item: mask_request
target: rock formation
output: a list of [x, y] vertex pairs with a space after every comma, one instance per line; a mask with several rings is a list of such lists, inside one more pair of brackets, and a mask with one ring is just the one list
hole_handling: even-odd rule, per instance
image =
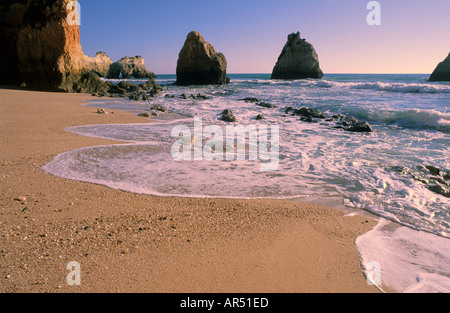
[[110, 67], [113, 62], [107, 55], [106, 53], [102, 52], [97, 52], [96, 56], [92, 58], [86, 55], [84, 57], [84, 66], [87, 71], [93, 72], [100, 76], [101, 77], [107, 77], [110, 69]]
[[226, 75], [227, 63], [225, 56], [221, 53], [217, 53], [215, 49], [210, 43], [206, 42], [200, 33], [194, 31], [189, 33], [183, 47], [180, 52], [177, 64], [177, 80], [176, 84], [181, 85], [223, 85], [229, 83], [229, 80]]
[[311, 78], [320, 79], [324, 76], [322, 70], [320, 69], [318, 56], [312, 44], [308, 43], [305, 39], [301, 39], [300, 32], [289, 34], [287, 42], [284, 47], [273, 70], [272, 79], [302, 79]]
[[435, 70], [432, 74], [429, 79], [430, 82], [445, 81], [450, 81], [450, 52], [449, 54], [445, 60], [439, 64]]
[[[109, 74], [117, 72], [117, 79], [121, 72], [124, 78], [133, 77], [138, 78], [151, 78], [156, 76], [145, 68], [143, 57], [124, 58], [115, 63], [104, 53], [100, 52], [93, 58], [85, 55], [80, 44], [80, 33], [79, 26], [68, 22], [69, 13], [73, 13], [74, 8], [69, 5], [70, 0], [3, 0], [0, 4], [0, 73], [0, 84], [8, 84], [17, 85], [25, 82], [27, 86], [35, 89], [74, 92], [90, 92], [100, 94], [105, 94], [105, 89], [109, 88], [98, 76], [105, 77]], [[87, 75], [92, 72], [98, 75]]]
[[138, 79], [143, 78], [155, 78], [156, 76], [155, 74], [147, 70], [145, 66], [144, 60], [142, 56], [138, 56], [134, 57], [125, 57], [114, 63], [112, 63], [109, 69], [108, 78], [120, 78], [121, 74], [123, 79], [127, 79], [133, 77]]

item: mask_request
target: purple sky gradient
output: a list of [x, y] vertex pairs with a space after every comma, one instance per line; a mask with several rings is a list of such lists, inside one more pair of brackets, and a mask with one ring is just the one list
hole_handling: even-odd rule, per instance
[[229, 0], [225, 1], [201, 0], [132, 0], [128, 1], [108, 0], [79, 0], [82, 9], [81, 20], [81, 42], [85, 53], [92, 56], [98, 51], [104, 51], [115, 61], [124, 56], [142, 55], [149, 70], [159, 74], [174, 74], [179, 52], [188, 33], [193, 30], [199, 31], [218, 51], [224, 53], [228, 60], [228, 73], [271, 73], [289, 33], [298, 31], [316, 48], [322, 70], [326, 73], [430, 73], [450, 53], [450, 0], [381, 0], [381, 26], [369, 26], [366, 21], [369, 12], [366, 7], [370, 0], [280, 0], [276, 1], [256, 0]]

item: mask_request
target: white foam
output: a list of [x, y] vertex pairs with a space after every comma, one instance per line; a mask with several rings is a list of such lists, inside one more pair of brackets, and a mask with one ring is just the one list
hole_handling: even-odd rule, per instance
[[381, 272], [381, 279], [382, 287], [389, 287], [401, 292], [422, 293], [450, 293], [450, 239], [443, 238], [429, 233], [418, 231], [381, 219], [375, 229], [360, 237], [355, 241], [361, 254], [362, 264], [364, 269], [371, 270], [367, 265], [373, 262], [380, 264]]

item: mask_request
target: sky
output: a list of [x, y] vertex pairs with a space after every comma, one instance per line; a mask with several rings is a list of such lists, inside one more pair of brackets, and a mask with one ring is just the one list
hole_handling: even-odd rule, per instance
[[189, 32], [196, 30], [220, 52], [224, 54], [228, 63], [227, 73], [271, 73], [289, 33], [300, 31], [302, 37], [313, 45], [318, 54], [320, 65], [324, 73], [431, 73], [450, 53], [450, 0], [379, 0], [381, 7], [381, 25], [369, 26], [366, 17], [372, 12], [366, 8], [370, 0], [222, 0], [79, 0], [81, 7], [81, 43], [85, 54], [95, 57], [96, 51], [105, 51], [114, 62], [125, 56], [144, 56], [146, 67], [157, 74], [174, 74], [179, 53]]

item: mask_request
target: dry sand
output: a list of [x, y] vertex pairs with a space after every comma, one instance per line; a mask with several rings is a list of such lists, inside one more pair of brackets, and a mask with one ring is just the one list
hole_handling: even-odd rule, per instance
[[[362, 272], [355, 239], [375, 226], [376, 222], [367, 216], [346, 216], [343, 212], [318, 205], [284, 200], [239, 200], [167, 198], [132, 194], [92, 184], [61, 179], [39, 169], [59, 153], [82, 147], [116, 143], [112, 141], [84, 137], [65, 132], [64, 128], [71, 126], [111, 123], [143, 123], [149, 120], [122, 112], [104, 115], [97, 114], [96, 109], [81, 106], [84, 100], [95, 99], [88, 95], [38, 92], [21, 90], [0, 89], [0, 292], [159, 292], [271, 292], [379, 292], [376, 288], [368, 285]], [[81, 265], [81, 286], [69, 286], [65, 278], [69, 273], [66, 267], [73, 260]]]

